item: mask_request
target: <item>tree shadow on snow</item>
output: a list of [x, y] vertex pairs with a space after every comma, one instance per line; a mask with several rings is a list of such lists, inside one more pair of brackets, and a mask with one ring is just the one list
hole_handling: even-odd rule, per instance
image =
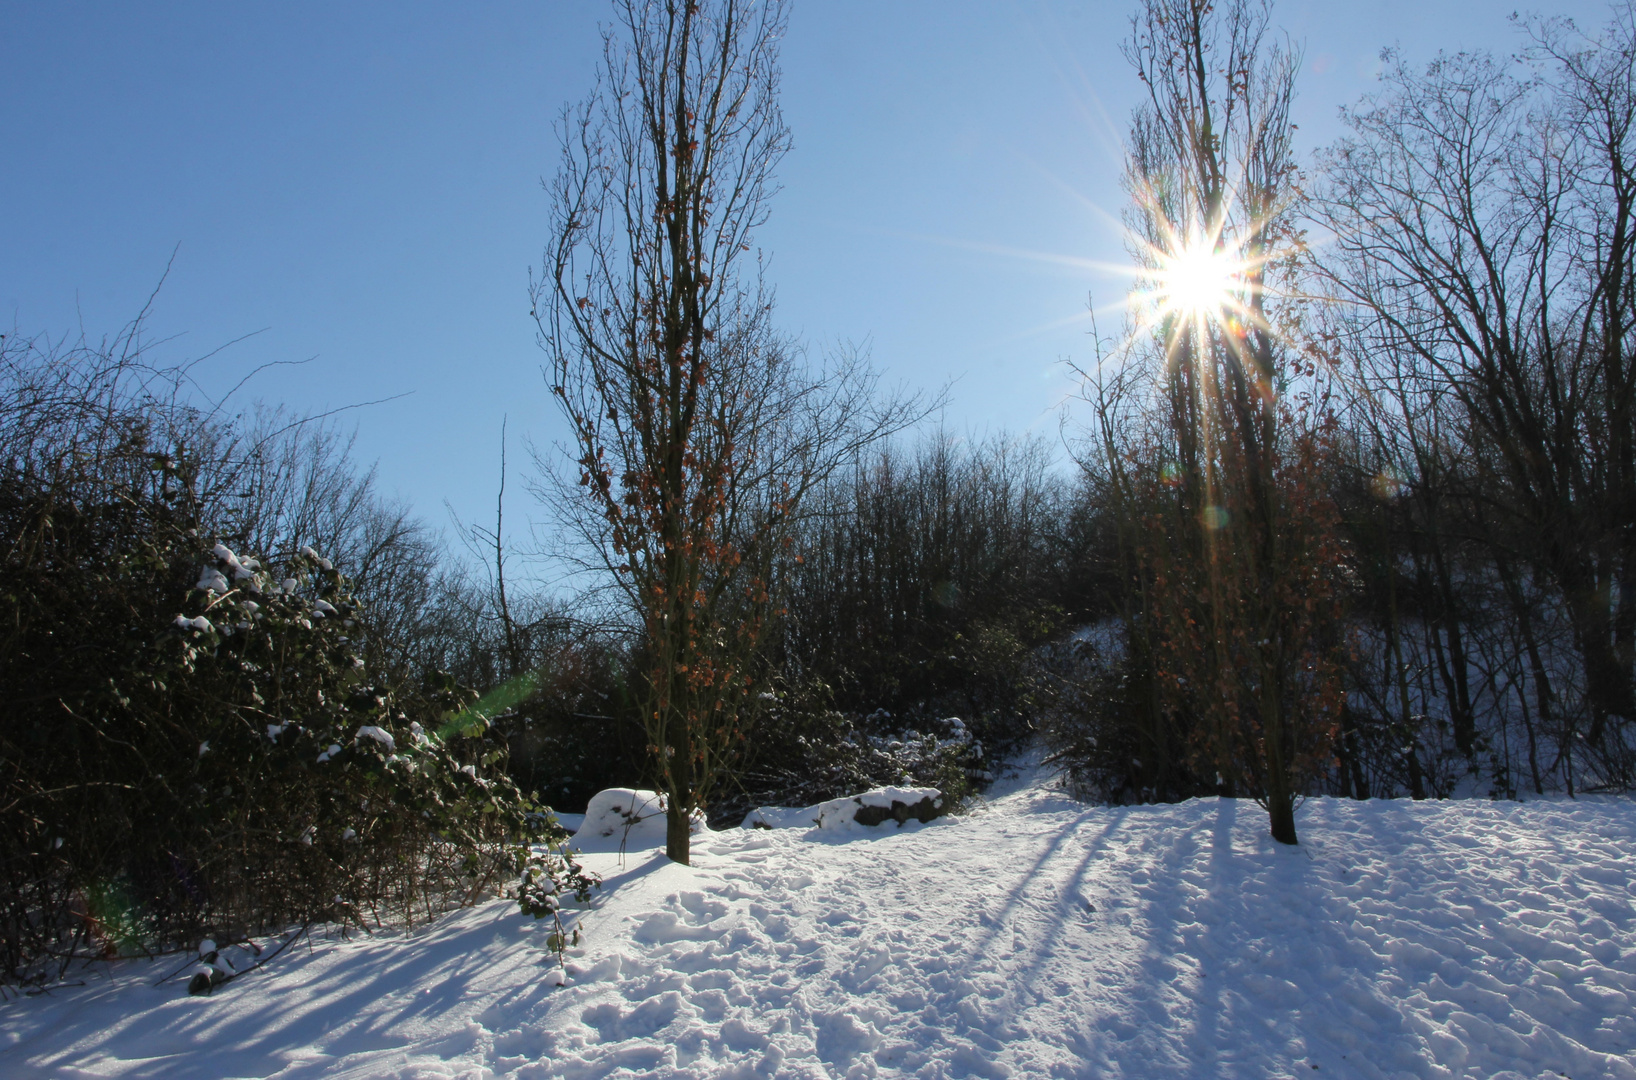
[[[480, 1033], [474, 1024], [448, 1025], [448, 1015], [466, 1005], [474, 1018], [499, 1004], [512, 1013], [542, 1009], [554, 986], [544, 978], [557, 961], [544, 942], [553, 925], [529, 919], [508, 902], [495, 902], [483, 908], [453, 912], [418, 933], [306, 944], [204, 997], [188, 997], [178, 981], [152, 987], [164, 963], [141, 965], [149, 970], [118, 975], [106, 988], [74, 991], [52, 1011], [50, 1029], [0, 1055], [0, 1073], [23, 1064], [42, 1075], [99, 1076], [96, 1060], [112, 1049], [121, 1061], [120, 1076], [183, 1079], [329, 1071], [355, 1055], [401, 1048], [448, 1057], [469, 1051]], [[642, 863], [617, 876], [615, 889], [658, 868]], [[570, 927], [597, 903], [564, 911]], [[516, 979], [518, 965], [538, 967], [538, 978]], [[201, 1051], [204, 1046], [233, 1048], [224, 1054]], [[423, 1033], [444, 1028], [428, 1041]]]

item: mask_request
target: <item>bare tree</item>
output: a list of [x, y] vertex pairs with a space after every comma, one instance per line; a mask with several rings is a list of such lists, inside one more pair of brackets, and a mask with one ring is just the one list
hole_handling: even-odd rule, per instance
[[1254, 795], [1268, 810], [1273, 838], [1295, 844], [1294, 806], [1322, 759], [1328, 757], [1339, 707], [1335, 517], [1321, 484], [1327, 410], [1322, 372], [1301, 348], [1300, 306], [1289, 297], [1302, 256], [1294, 205], [1297, 192], [1290, 113], [1297, 59], [1289, 49], [1267, 41], [1269, 6], [1250, 0], [1144, 0], [1125, 51], [1149, 91], [1133, 118], [1125, 180], [1135, 202], [1129, 221], [1152, 285], [1151, 309], [1134, 337], [1154, 396], [1133, 402], [1143, 386], [1127, 378], [1099, 383], [1093, 395], [1115, 413], [1135, 406], [1147, 424], [1130, 432], [1103, 429], [1093, 460], [1114, 472], [1099, 485], [1125, 500], [1122, 513], [1133, 514], [1145, 650], [1153, 657], [1160, 708], [1189, 718], [1196, 772], [1216, 775], [1219, 791]]
[[606, 32], [598, 89], [561, 121], [562, 165], [553, 187], [553, 234], [534, 301], [554, 393], [571, 427], [582, 498], [568, 503], [581, 536], [620, 590], [640, 642], [643, 712], [657, 784], [668, 798], [668, 856], [687, 863], [691, 821], [737, 758], [763, 676], [761, 654], [776, 615], [777, 568], [791, 553], [793, 520], [806, 493], [860, 447], [910, 419], [907, 405], [874, 406], [875, 377], [853, 357], [811, 371], [799, 349], [772, 329], [771, 297], [749, 255], [775, 189], [774, 169], [790, 145], [778, 104], [778, 45], [787, 23], [782, 0], [615, 0], [617, 24]]
[[[1322, 214], [1335, 239], [1325, 260], [1331, 282], [1357, 314], [1353, 338], [1365, 383], [1403, 416], [1440, 414], [1440, 427], [1461, 441], [1419, 461], [1406, 479], [1418, 485], [1443, 461], [1464, 461], [1469, 498], [1456, 507], [1485, 525], [1481, 532], [1528, 648], [1540, 716], [1564, 719], [1564, 752], [1580, 744], [1600, 759], [1605, 780], [1629, 782], [1632, 760], [1621, 734], [1636, 708], [1636, 263], [1636, 8], [1626, 4], [1600, 38], [1585, 37], [1566, 19], [1522, 24], [1532, 40], [1524, 70], [1482, 54], [1443, 55], [1419, 72], [1392, 57], [1382, 90], [1346, 115], [1354, 133], [1329, 152]], [[1565, 612], [1584, 685], [1584, 740], [1573, 730], [1572, 713], [1559, 710], [1533, 631], [1530, 592], [1542, 585], [1555, 591]], [[1463, 745], [1470, 746], [1472, 720], [1456, 710]]]

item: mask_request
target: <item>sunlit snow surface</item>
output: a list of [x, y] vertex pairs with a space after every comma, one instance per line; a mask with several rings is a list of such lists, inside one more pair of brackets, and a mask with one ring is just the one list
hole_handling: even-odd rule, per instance
[[1074, 803], [1035, 778], [966, 817], [856, 831], [741, 830], [696, 837], [694, 868], [671, 865], [653, 851], [587, 856], [609, 883], [581, 923], [587, 939], [558, 989], [546, 932], [501, 901], [456, 916], [418, 937], [316, 943], [200, 999], [152, 982], [176, 963], [130, 964], [51, 995], [0, 1004], [0, 1076], [966, 1077], [1636, 1077], [1636, 931], [1629, 877], [1636, 860], [1636, 804], [1624, 799], [1444, 803], [1311, 801], [1299, 812], [1300, 849], [1275, 846], [1254, 804], [1207, 800], [1166, 807], [1097, 808]]

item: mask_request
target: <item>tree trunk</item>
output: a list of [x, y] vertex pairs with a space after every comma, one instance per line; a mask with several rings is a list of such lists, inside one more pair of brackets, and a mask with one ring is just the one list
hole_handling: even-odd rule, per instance
[[1294, 818], [1294, 802], [1293, 793], [1288, 790], [1287, 782], [1269, 782], [1268, 801], [1268, 809], [1272, 836], [1275, 841], [1292, 846], [1298, 844]]
[[1369, 798], [1369, 788], [1358, 753], [1358, 732], [1355, 712], [1343, 703], [1340, 713], [1340, 737], [1338, 741], [1338, 755], [1342, 795], [1361, 801]]
[[1266, 774], [1265, 788], [1271, 835], [1279, 843], [1294, 845], [1298, 843], [1294, 820], [1295, 785], [1290, 760], [1294, 752], [1293, 735], [1278, 682], [1280, 663], [1275, 662], [1265, 665], [1261, 695], [1262, 725]]
[[[1438, 608], [1441, 612], [1447, 641], [1448, 663], [1444, 670], [1445, 684], [1449, 693], [1450, 711], [1457, 748], [1469, 759], [1475, 752], [1476, 725], [1469, 688], [1469, 668], [1456, 604], [1454, 587], [1439, 538], [1434, 538], [1433, 557], [1436, 574]], [[1436, 652], [1441, 662], [1443, 652], [1440, 646]]]
[[666, 846], [666, 853], [669, 859], [683, 865], [690, 865], [690, 837], [691, 815], [673, 792], [668, 798]]
[[1399, 701], [1399, 723], [1401, 731], [1398, 737], [1410, 739], [1410, 746], [1405, 756], [1412, 797], [1416, 800], [1427, 798], [1418, 756], [1418, 731], [1413, 715], [1401, 645], [1396, 588], [1395, 570], [1389, 570], [1387, 576], [1389, 612], [1386, 624], [1388, 678], [1398, 691]]

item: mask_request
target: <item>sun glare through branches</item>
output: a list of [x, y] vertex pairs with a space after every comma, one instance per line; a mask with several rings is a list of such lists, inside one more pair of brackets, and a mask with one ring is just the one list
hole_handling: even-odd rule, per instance
[[1238, 268], [1233, 261], [1207, 243], [1194, 242], [1169, 259], [1160, 276], [1159, 297], [1163, 307], [1179, 314], [1213, 316], [1231, 301]]
[[1139, 274], [1142, 283], [1130, 298], [1139, 313], [1139, 332], [1175, 319], [1197, 324], [1217, 322], [1230, 326], [1254, 321], [1250, 294], [1256, 287], [1259, 276], [1256, 265], [1216, 229], [1167, 229], [1166, 243], [1150, 247], [1149, 268]]

